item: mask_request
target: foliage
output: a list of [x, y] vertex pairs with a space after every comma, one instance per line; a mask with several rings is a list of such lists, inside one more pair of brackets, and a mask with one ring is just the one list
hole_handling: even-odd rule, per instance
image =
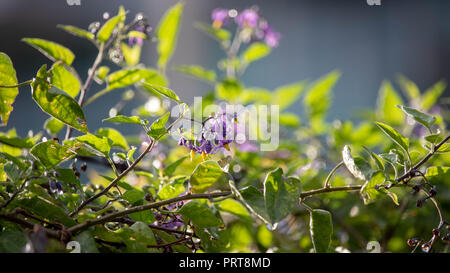
[[[21, 138], [14, 129], [0, 134], [0, 252], [64, 252], [69, 241], [78, 241], [83, 252], [364, 252], [369, 241], [379, 241], [383, 251], [404, 252], [417, 250], [447, 252], [449, 222], [445, 220], [450, 206], [448, 122], [449, 112], [440, 99], [446, 86], [443, 80], [422, 93], [414, 82], [404, 77], [397, 80], [405, 96], [395, 90], [396, 86], [387, 80], [382, 83], [376, 108], [365, 112], [358, 122], [330, 120], [327, 116], [341, 73], [335, 70], [314, 81], [298, 81], [282, 85], [273, 92], [262, 87], [247, 86], [241, 77], [250, 66], [256, 64], [278, 46], [280, 37], [256, 9], [235, 10], [215, 9], [212, 14], [212, 24], [197, 22], [196, 27], [217, 41], [226, 57], [218, 62], [218, 70], [205, 68], [197, 64], [171, 65], [170, 60], [174, 53], [182, 23], [183, 3], [178, 3], [164, 14], [154, 34], [158, 57], [155, 67], [148, 67], [140, 62], [141, 47], [153, 34], [146, 18], [140, 13], [130, 21], [128, 12], [121, 6], [116, 16], [91, 24], [88, 30], [69, 25], [57, 26], [68, 33], [89, 41], [98, 49], [98, 55], [83, 81], [72, 64], [76, 56], [71, 50], [55, 42], [25, 37], [23, 41], [44, 54], [54, 64], [41, 66], [33, 79], [18, 84], [13, 63], [5, 53], [0, 53], [0, 113], [2, 125], [6, 125], [18, 92], [30, 87], [32, 100], [49, 116], [40, 131]], [[237, 136], [227, 133], [250, 119], [238, 110], [230, 116], [220, 108], [213, 113], [202, 111], [215, 103], [264, 106], [273, 103], [281, 113], [269, 113], [269, 120], [279, 122], [281, 142], [272, 152], [259, 150], [257, 145], [268, 142], [267, 134], [261, 125], [248, 128], [249, 133], [257, 136], [256, 140], [238, 141]], [[188, 105], [170, 86], [165, 71], [171, 67], [176, 71], [209, 84], [213, 91], [203, 97], [202, 105]], [[96, 130], [88, 125], [84, 111], [87, 105], [112, 92], [126, 90], [117, 104], [112, 107], [109, 116], [95, 117], [105, 124]], [[128, 114], [123, 108], [135, 97], [136, 91], [148, 99]], [[200, 134], [178, 125], [188, 119], [201, 129]], [[125, 125], [143, 129], [139, 137], [128, 134]], [[89, 87], [96, 83], [103, 88], [94, 94]], [[305, 110], [302, 117], [294, 109], [300, 106]], [[432, 235], [429, 240], [411, 237]]]

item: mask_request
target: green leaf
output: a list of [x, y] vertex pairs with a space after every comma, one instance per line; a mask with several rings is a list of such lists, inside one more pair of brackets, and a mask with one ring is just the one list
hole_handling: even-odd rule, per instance
[[355, 177], [362, 180], [370, 180], [371, 174], [371, 170], [370, 166], [366, 161], [361, 158], [357, 157], [358, 158], [353, 158], [350, 147], [346, 144], [343, 149], [342, 154], [343, 161], [350, 173]]
[[158, 72], [150, 69], [123, 69], [114, 72], [108, 75], [106, 79], [107, 83], [107, 89], [110, 90], [126, 87], [133, 84], [137, 83], [152, 76]]
[[143, 82], [142, 85], [147, 88], [155, 92], [165, 96], [177, 102], [180, 102], [180, 98], [178, 96], [174, 91], [170, 89], [165, 87], [152, 84], [151, 84], [148, 82]]
[[217, 162], [212, 160], [208, 160], [200, 163], [193, 172], [190, 178], [190, 183], [192, 193], [201, 193], [205, 192], [213, 186], [218, 186], [228, 184], [228, 175], [225, 173], [223, 171]]
[[95, 240], [91, 233], [88, 231], [83, 231], [83, 232], [74, 237], [73, 240], [77, 241], [80, 245], [80, 249], [81, 253], [97, 253], [99, 252], [97, 248]]
[[406, 94], [409, 98], [410, 100], [414, 100], [419, 98], [420, 96], [420, 91], [416, 84], [407, 78], [403, 76], [399, 76], [398, 79], [399, 84], [401, 85], [402, 89]]
[[78, 103], [72, 98], [49, 84], [46, 79], [49, 75], [46, 69], [46, 65], [43, 65], [39, 70], [36, 77], [31, 85], [33, 98], [42, 110], [48, 114], [70, 126], [84, 133], [89, 132], [86, 124], [86, 119], [82, 110]]
[[97, 130], [96, 134], [102, 136], [106, 137], [112, 140], [112, 146], [119, 147], [126, 151], [128, 151], [130, 148], [125, 138], [120, 132], [115, 129], [111, 128], [101, 128]]
[[405, 151], [404, 152], [408, 154], [409, 148], [409, 140], [403, 136], [393, 128], [386, 124], [380, 122], [376, 122], [377, 126], [390, 138], [401, 148]]
[[156, 120], [151, 124], [150, 129], [147, 134], [155, 139], [157, 139], [161, 137], [167, 133], [165, 126], [170, 116], [170, 112], [168, 112]]
[[158, 39], [158, 45], [157, 49], [159, 54], [158, 67], [165, 68], [175, 49], [181, 20], [181, 17], [183, 10], [184, 5], [181, 1], [170, 8], [163, 16], [158, 26], [156, 31], [156, 35]]
[[333, 229], [332, 218], [331, 213], [325, 210], [315, 209], [310, 212], [310, 232], [314, 249], [316, 253], [327, 253], [330, 246], [332, 233], [333, 233]]
[[189, 219], [196, 225], [201, 228], [206, 228], [211, 227], [222, 226], [223, 224], [222, 219], [217, 216], [208, 206], [208, 205], [203, 202], [195, 200], [192, 200], [185, 204], [181, 208], [178, 212], [182, 214], [185, 218]]
[[[131, 47], [127, 44], [123, 42], [120, 45], [123, 56], [128, 66], [134, 66], [138, 64], [140, 60], [141, 52], [142, 47], [140, 45], [136, 44]], [[142, 32], [137, 32], [140, 33]]]
[[37, 159], [48, 169], [52, 168], [58, 165], [62, 162], [71, 158], [76, 154], [71, 151], [70, 147], [66, 145], [61, 145], [55, 140], [48, 140], [48, 141], [37, 144], [30, 149], [30, 154]]
[[420, 108], [426, 111], [427, 111], [433, 107], [436, 103], [446, 88], [446, 84], [445, 81], [441, 80], [425, 91], [421, 99], [421, 106]]
[[301, 122], [300, 119], [297, 114], [293, 113], [280, 113], [279, 117], [279, 121], [281, 125], [287, 126], [295, 128], [299, 126]]
[[258, 60], [270, 54], [271, 48], [267, 45], [265, 43], [255, 42], [250, 45], [243, 53], [241, 57], [241, 58], [244, 62], [249, 64], [250, 63]]
[[164, 185], [158, 192], [158, 198], [162, 200], [166, 200], [169, 199], [174, 198], [185, 192], [184, 181], [185, 183], [186, 177], [179, 177]]
[[0, 252], [3, 253], [18, 253], [22, 252], [26, 245], [28, 241], [28, 237], [27, 236], [24, 232], [17, 230], [5, 230], [0, 233]]
[[111, 148], [113, 141], [103, 136], [97, 136], [92, 134], [88, 134], [76, 138], [76, 141], [86, 144], [92, 148], [97, 151], [102, 155], [108, 158]]
[[65, 67], [62, 63], [58, 62], [52, 66], [51, 70], [51, 74], [50, 83], [54, 86], [63, 91], [73, 98], [77, 96], [80, 90], [81, 84], [77, 77], [68, 70]]
[[385, 168], [383, 163], [380, 157], [365, 146], [362, 146], [373, 160], [377, 166], [380, 170], [384, 170]]
[[185, 65], [180, 65], [173, 68], [177, 71], [186, 74], [195, 78], [198, 79], [208, 82], [213, 83], [216, 81], [216, 73], [212, 70], [208, 70], [198, 65], [189, 65], [191, 66]]
[[307, 92], [304, 99], [304, 104], [306, 111], [311, 119], [323, 119], [327, 112], [330, 106], [332, 98], [331, 92], [338, 79], [340, 78], [341, 73], [337, 71], [333, 71], [313, 83]]
[[44, 127], [50, 135], [54, 136], [58, 134], [64, 127], [65, 124], [62, 122], [52, 117], [51, 117], [47, 119], [44, 124]]
[[179, 165], [181, 165], [186, 158], [188, 158], [188, 156], [184, 156], [174, 162], [170, 164], [164, 169], [164, 173], [168, 176], [171, 177]]
[[216, 40], [220, 42], [224, 42], [229, 40], [231, 36], [230, 32], [224, 29], [220, 28], [215, 28], [208, 24], [203, 23], [199, 22], [197, 22], [193, 24], [195, 25], [193, 26], [200, 30], [201, 30]]
[[436, 117], [435, 117], [419, 111], [413, 108], [408, 107], [399, 105], [396, 106], [399, 108], [409, 116], [429, 129], [430, 129], [431, 125], [433, 125], [436, 121]]
[[150, 210], [146, 210], [142, 211], [129, 214], [131, 218], [136, 221], [140, 221], [145, 223], [152, 224], [156, 221], [156, 219], [152, 211]]
[[238, 99], [243, 90], [243, 88], [242, 84], [235, 79], [233, 78], [225, 78], [220, 82], [216, 84], [215, 89], [217, 98], [223, 100], [230, 101], [234, 101]]
[[378, 171], [373, 174], [370, 180], [365, 182], [360, 191], [360, 193], [363, 198], [364, 202], [366, 205], [374, 201], [382, 196], [382, 194], [387, 194], [393, 201], [397, 206], [399, 205], [398, 200], [398, 198], [396, 194], [392, 192], [390, 192], [382, 186], [386, 181], [386, 179], [385, 175], [382, 171]]
[[[152, 231], [148, 226], [148, 225], [142, 222], [135, 222], [131, 227], [131, 228], [137, 235], [136, 239], [139, 241], [141, 241], [149, 245], [153, 245], [156, 244], [156, 240], [154, 235]], [[140, 237], [141, 240], [139, 240]]]
[[62, 29], [67, 32], [73, 35], [93, 41], [95, 37], [96, 36], [92, 33], [86, 30], [79, 28], [75, 26], [69, 25], [64, 25], [58, 24], [57, 27]]
[[135, 189], [130, 189], [132, 190], [127, 190], [124, 194], [123, 192], [122, 198], [126, 200], [131, 204], [133, 204], [143, 199], [145, 195], [145, 193], [139, 190]]
[[[10, 114], [13, 109], [12, 104], [14, 103], [15, 99], [19, 92], [18, 88], [0, 88], [0, 116], [2, 121], [1, 126], [7, 125]], [[16, 72], [13, 66], [11, 59], [4, 53], [0, 52], [0, 85], [18, 85], [17, 79]]]
[[73, 219], [69, 217], [64, 209], [55, 205], [55, 204], [49, 202], [49, 201], [37, 196], [25, 198], [19, 200], [15, 200], [14, 203], [18, 206], [41, 218], [47, 219], [53, 222], [57, 222], [65, 225], [68, 227], [75, 225], [77, 223]]
[[252, 186], [247, 187], [240, 190], [240, 194], [242, 198], [242, 200], [241, 200], [248, 209], [265, 223], [270, 224], [270, 218], [267, 212], [263, 192], [262, 194], [259, 190]]
[[59, 60], [70, 66], [74, 60], [75, 56], [72, 51], [65, 47], [57, 43], [37, 38], [23, 38], [22, 40], [39, 51], [43, 54], [48, 58], [54, 62]]
[[403, 105], [403, 101], [399, 95], [394, 89], [392, 85], [389, 81], [383, 81], [379, 93], [377, 104], [377, 114], [379, 118], [386, 122], [390, 124], [398, 125], [404, 123], [404, 117], [401, 112], [395, 110], [396, 105]]
[[138, 116], [133, 116], [129, 117], [121, 115], [119, 115], [117, 116], [101, 120], [103, 121], [107, 121], [121, 123], [128, 123], [137, 124], [141, 125], [143, 122], [147, 123], [145, 121], [141, 120]]
[[125, 20], [125, 14], [120, 14], [111, 18], [106, 22], [104, 24], [100, 29], [97, 34], [97, 38], [100, 42], [104, 43], [110, 38], [113, 31], [116, 27], [121, 21]]
[[251, 218], [249, 213], [245, 207], [239, 202], [233, 199], [225, 199], [225, 200], [215, 203], [215, 205], [219, 211], [227, 212], [235, 215], [245, 221], [251, 221], [252, 218]]
[[10, 136], [6, 134], [0, 133], [0, 143], [3, 143], [13, 147], [27, 149], [29, 149], [34, 146], [35, 142], [36, 142], [35, 138], [31, 137], [24, 138], [20, 138], [16, 136]]
[[426, 176], [430, 183], [436, 184], [441, 183], [447, 182], [450, 174], [450, 167], [438, 166], [433, 166], [427, 168], [425, 176]]
[[270, 218], [272, 223], [278, 222], [284, 218], [297, 206], [299, 197], [301, 192], [301, 183], [299, 179], [293, 177], [283, 178], [283, 171], [281, 168], [277, 168], [277, 169], [269, 173], [266, 178], [264, 182], [264, 192], [265, 204], [267, 212]]
[[297, 82], [299, 83], [295, 83], [278, 87], [272, 95], [272, 101], [271, 103], [275, 105], [279, 105], [281, 112], [284, 108], [285, 109], [294, 103], [298, 100], [305, 86], [305, 82]]

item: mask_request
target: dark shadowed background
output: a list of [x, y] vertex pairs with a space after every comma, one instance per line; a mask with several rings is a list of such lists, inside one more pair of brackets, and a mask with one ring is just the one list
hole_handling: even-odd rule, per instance
[[[337, 68], [344, 73], [334, 90], [335, 97], [329, 118], [350, 119], [358, 108], [374, 106], [378, 89], [383, 79], [394, 80], [400, 73], [416, 82], [422, 91], [441, 79], [450, 80], [450, 0], [399, 0], [393, 1], [381, 0], [381, 6], [369, 6], [365, 0], [340, 1], [332, 0], [221, 0], [186, 0], [178, 46], [170, 64], [198, 64], [214, 69], [222, 53], [214, 41], [192, 26], [197, 21], [210, 22], [210, 12], [216, 7], [235, 8], [240, 9], [258, 4], [263, 15], [283, 36], [279, 47], [273, 50], [272, 54], [249, 68], [243, 78], [247, 86], [258, 86], [272, 89], [281, 85], [305, 79], [315, 79]], [[89, 42], [72, 36], [57, 28], [56, 24], [69, 24], [87, 28], [91, 21], [99, 21], [105, 11], [115, 14], [120, 4], [124, 5], [132, 18], [140, 10], [149, 17], [151, 25], [156, 26], [164, 11], [174, 4], [177, 0], [81, 0], [81, 6], [69, 6], [65, 0], [0, 0], [0, 50], [10, 56], [18, 73], [19, 82], [32, 78], [41, 64], [50, 62], [34, 49], [19, 40], [24, 37], [38, 37], [58, 42], [70, 48], [77, 55], [74, 65], [83, 78], [96, 53], [95, 49]], [[28, 129], [40, 130], [43, 122], [47, 117], [32, 100], [29, 87], [23, 87], [17, 99], [7, 127], [0, 129], [3, 132], [15, 126], [20, 136], [24, 136]], [[170, 70], [168, 75], [173, 89], [188, 103], [193, 101], [193, 96], [205, 94], [208, 90], [208, 86]], [[100, 125], [101, 119], [107, 117], [109, 108], [120, 96], [121, 91], [115, 91], [85, 108], [91, 130]], [[151, 66], [155, 63], [155, 43], [147, 42], [143, 49], [143, 62]], [[299, 105], [294, 105], [291, 110], [301, 112]], [[96, 92], [95, 85], [90, 94]]]

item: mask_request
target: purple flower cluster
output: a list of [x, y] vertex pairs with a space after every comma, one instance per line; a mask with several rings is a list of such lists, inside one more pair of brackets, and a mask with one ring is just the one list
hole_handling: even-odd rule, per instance
[[214, 116], [209, 117], [204, 121], [202, 123], [203, 128], [202, 129], [201, 136], [199, 139], [195, 139], [189, 140], [183, 137], [180, 138], [178, 145], [186, 147], [191, 150], [191, 158], [197, 153], [201, 154], [205, 160], [207, 154], [214, 154], [218, 152], [223, 149], [230, 150], [229, 145], [233, 140], [237, 130], [236, 121], [236, 114], [233, 115], [233, 120], [230, 120], [227, 115], [226, 112], [222, 112], [218, 117]]
[[246, 9], [239, 13], [235, 10], [230, 10], [219, 8], [213, 10], [212, 15], [211, 13], [212, 24], [214, 28], [220, 28], [225, 25], [229, 22], [231, 18], [234, 18], [235, 23], [241, 28], [251, 32], [250, 36], [253, 40], [257, 40], [264, 41], [268, 46], [273, 47], [277, 47], [282, 34], [274, 31], [273, 29], [264, 18], [260, 15], [256, 9], [252, 8]]

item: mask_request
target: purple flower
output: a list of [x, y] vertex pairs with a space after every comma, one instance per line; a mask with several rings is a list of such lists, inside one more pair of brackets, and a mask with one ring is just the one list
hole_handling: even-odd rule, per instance
[[273, 48], [278, 46], [279, 45], [279, 41], [281, 37], [281, 34], [272, 30], [269, 28], [265, 33], [264, 40], [265, 42], [268, 46]]
[[[152, 29], [153, 28], [148, 25], [140, 25], [134, 29], [135, 31], [140, 32], [146, 35], [147, 36], [149, 36], [150, 33]], [[140, 37], [129, 37], [129, 41], [128, 42], [130, 47], [134, 46], [136, 44], [140, 46], [144, 45], [143, 44], [143, 39]]]
[[229, 17], [228, 14], [228, 10], [226, 9], [217, 8], [212, 11], [211, 18], [213, 22], [213, 27], [218, 29], [219, 28], [220, 28], [225, 24], [227, 23]]
[[186, 147], [191, 150], [191, 158], [197, 153], [201, 154], [205, 160], [207, 154], [214, 154], [223, 149], [230, 150], [229, 145], [235, 137], [237, 129], [237, 115], [233, 114], [230, 118], [224, 110], [222, 113], [217, 116], [211, 117], [204, 121], [201, 136], [199, 139], [195, 139], [189, 140], [183, 137], [180, 138], [178, 145]]
[[259, 15], [255, 10], [251, 9], [245, 9], [245, 10], [241, 12], [238, 16], [236, 16], [235, 20], [238, 25], [242, 27], [247, 27], [254, 28], [258, 25]]

